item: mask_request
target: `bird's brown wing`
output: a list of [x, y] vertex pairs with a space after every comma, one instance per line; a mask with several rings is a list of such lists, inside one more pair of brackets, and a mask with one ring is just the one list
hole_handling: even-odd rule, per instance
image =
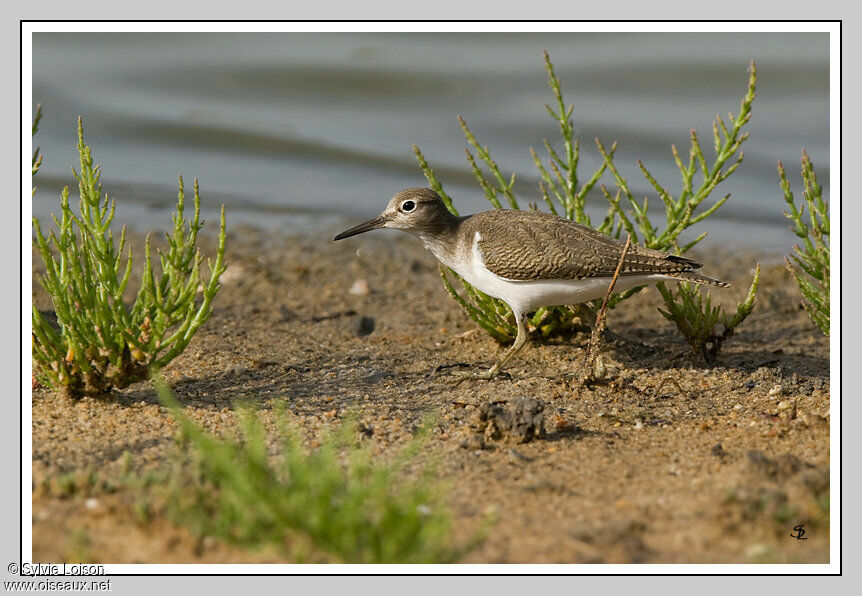
[[[509, 210], [482, 212], [466, 219], [463, 223], [472, 238], [477, 230], [481, 238], [479, 245], [486, 267], [496, 275], [510, 280], [559, 279], [576, 279], [613, 276], [624, 247], [623, 242], [561, 217], [541, 212]], [[683, 273], [702, 266], [691, 260], [632, 244], [627, 252], [620, 275], [668, 274]]]

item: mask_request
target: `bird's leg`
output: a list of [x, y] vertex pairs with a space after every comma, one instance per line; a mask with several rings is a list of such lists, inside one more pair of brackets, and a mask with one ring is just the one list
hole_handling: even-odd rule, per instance
[[596, 374], [599, 370], [604, 371], [604, 367], [599, 350], [606, 322], [605, 316], [609, 301], [620, 273], [626, 255], [631, 243], [631, 235], [629, 233], [614, 274], [611, 280], [600, 309], [596, 315], [595, 325], [592, 330], [590, 341], [585, 351], [584, 366], [582, 370], [582, 382], [587, 383], [602, 375]]
[[596, 314], [588, 304], [580, 304], [574, 306], [578, 316], [584, 324], [588, 326], [591, 332], [595, 327], [597, 322], [596, 319]]
[[489, 370], [484, 373], [480, 373], [480, 377], [490, 379], [496, 376], [514, 355], [522, 349], [527, 342], [529, 335], [524, 314], [515, 312], [517, 328], [517, 334], [514, 342], [512, 346], [506, 353], [501, 360], [492, 366]]
[[[588, 327], [591, 334], [595, 330], [598, 323], [597, 314], [588, 304], [579, 304], [574, 307], [582, 322]], [[620, 336], [612, 330], [605, 327], [602, 332], [605, 336], [617, 341], [621, 340]]]
[[513, 311], [515, 315], [517, 327], [517, 334], [514, 342], [512, 346], [501, 359], [486, 371], [479, 373], [463, 371], [458, 371], [454, 373], [463, 379], [467, 377], [487, 380], [492, 379], [497, 376], [502, 369], [508, 362], [527, 342], [529, 335], [524, 314]]

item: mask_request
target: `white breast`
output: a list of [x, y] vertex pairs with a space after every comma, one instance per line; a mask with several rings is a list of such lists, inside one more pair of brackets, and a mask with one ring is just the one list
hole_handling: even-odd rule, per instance
[[[542, 280], [524, 281], [507, 279], [494, 274], [486, 268], [479, 244], [481, 237], [477, 231], [473, 239], [468, 262], [446, 262], [434, 253], [446, 265], [451, 268], [474, 287], [491, 296], [503, 300], [515, 311], [525, 313], [544, 306], [573, 305], [604, 297], [610, 284], [610, 278], [589, 278], [577, 280]], [[655, 274], [619, 277], [615, 286], [615, 291], [621, 291], [635, 287], [673, 278]]]

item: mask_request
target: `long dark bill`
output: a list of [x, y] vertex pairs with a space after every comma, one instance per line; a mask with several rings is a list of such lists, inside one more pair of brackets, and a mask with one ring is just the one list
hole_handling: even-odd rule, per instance
[[384, 224], [385, 220], [382, 216], [378, 216], [343, 232], [334, 237], [334, 241], [336, 241], [372, 230], [381, 228]]

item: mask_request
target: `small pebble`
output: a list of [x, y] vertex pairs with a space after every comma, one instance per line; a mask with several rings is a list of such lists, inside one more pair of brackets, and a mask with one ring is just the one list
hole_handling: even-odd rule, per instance
[[793, 406], [790, 402], [786, 401], [782, 401], [777, 406], [778, 410], [784, 410], [789, 409]]
[[751, 559], [759, 559], [767, 556], [771, 554], [772, 550], [770, 546], [766, 544], [761, 543], [757, 543], [750, 546], [746, 549], [746, 555]]
[[94, 510], [98, 508], [99, 507], [99, 503], [98, 499], [92, 498], [88, 498], [85, 502], [85, 507], [89, 510]]
[[784, 393], [784, 389], [781, 384], [777, 384], [770, 389], [768, 393], [769, 397], [774, 397], [780, 395]]
[[[246, 276], [246, 272], [242, 266], [237, 264], [233, 264], [228, 266], [221, 276], [219, 280], [221, 284], [229, 284]], [[202, 291], [202, 287], [198, 289]]]
[[364, 279], [357, 279], [348, 291], [352, 295], [361, 296], [365, 296], [369, 294], [369, 287], [367, 281]]
[[745, 407], [741, 404], [736, 404], [733, 409], [737, 411], [741, 410]]

